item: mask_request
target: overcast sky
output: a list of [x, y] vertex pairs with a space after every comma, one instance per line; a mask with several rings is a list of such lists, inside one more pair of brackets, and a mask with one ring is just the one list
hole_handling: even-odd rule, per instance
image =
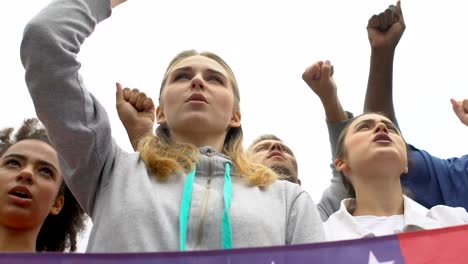
[[[117, 116], [115, 108], [115, 82], [140, 89], [156, 99], [164, 71], [172, 57], [182, 50], [191, 49], [214, 51], [229, 63], [237, 77], [241, 94], [242, 123], [245, 135], [245, 148], [260, 134], [273, 133], [283, 139], [296, 154], [303, 186], [315, 201], [319, 200], [331, 177], [329, 166], [331, 158], [323, 109], [318, 99], [301, 78], [304, 69], [315, 61], [329, 59], [335, 67], [335, 80], [338, 86], [338, 93], [345, 109], [357, 114], [361, 113], [367, 82], [370, 49], [366, 30], [367, 20], [374, 14], [382, 11], [394, 1], [372, 0], [349, 1], [345, 0], [282, 0], [256, 1], [176, 0], [166, 1], [144, 0], [131, 0], [115, 9], [112, 17], [99, 25], [93, 36], [86, 41], [79, 56], [82, 66], [81, 72], [88, 88], [106, 108], [110, 117], [114, 136], [122, 148], [132, 151], [126, 133]], [[408, 142], [437, 156], [446, 158], [466, 154], [468, 147], [467, 136], [468, 129], [460, 123], [453, 113], [449, 99], [453, 97], [459, 99], [468, 98], [468, 82], [467, 78], [468, 46], [466, 13], [468, 2], [462, 0], [430, 1], [403, 1], [402, 6], [407, 28], [397, 49], [394, 73], [394, 99], [399, 124]], [[0, 128], [19, 125], [24, 118], [36, 115], [24, 81], [24, 73], [19, 56], [19, 48], [25, 23], [50, 1], [40, 0], [16, 0], [4, 3], [0, 20], [3, 29], [0, 53], [0, 66], [2, 89]]]

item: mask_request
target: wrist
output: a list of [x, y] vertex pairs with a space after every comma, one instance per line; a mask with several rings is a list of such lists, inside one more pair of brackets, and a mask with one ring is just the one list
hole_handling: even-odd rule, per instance
[[340, 104], [338, 97], [336, 94], [335, 94], [327, 96], [321, 97], [320, 98], [320, 99], [324, 108], [327, 108], [327, 106], [335, 106]]
[[337, 101], [324, 105], [324, 107], [326, 118], [326, 122], [330, 123], [339, 122], [349, 119], [347, 114], [344, 110], [338, 99]]
[[395, 52], [396, 46], [387, 46], [383, 47], [371, 47], [371, 56], [385, 57], [389, 57], [393, 58]]
[[151, 127], [145, 126], [141, 127], [136, 126], [129, 128], [126, 127], [127, 134], [132, 138], [134, 139], [138, 139], [149, 134], [152, 134], [153, 132], [153, 128]]

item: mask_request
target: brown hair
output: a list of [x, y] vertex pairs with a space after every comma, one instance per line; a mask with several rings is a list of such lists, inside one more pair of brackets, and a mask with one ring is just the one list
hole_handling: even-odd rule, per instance
[[[55, 215], [49, 214], [42, 225], [36, 241], [36, 251], [58, 251], [62, 252], [68, 249], [71, 252], [76, 251], [77, 247], [77, 236], [84, 230], [85, 226], [86, 215], [64, 182], [62, 182], [58, 195], [64, 195], [64, 204], [59, 214]], [[13, 134], [14, 128], [6, 128], [0, 131], [0, 156], [4, 154], [11, 146], [23, 140], [32, 139], [38, 140], [46, 143], [50, 145], [45, 129], [38, 126], [38, 120], [34, 118], [29, 119], [25, 119], [22, 125], [14, 136]]]
[[[160, 124], [156, 130], [156, 136], [152, 135], [148, 135], [141, 140], [138, 146], [142, 158], [146, 164], [160, 181], [166, 179], [172, 174], [179, 171], [187, 172], [193, 169], [193, 165], [197, 160], [198, 148], [191, 144], [186, 144], [174, 142], [171, 138], [169, 127], [165, 124]], [[242, 177], [246, 177], [249, 183], [258, 186], [265, 186], [273, 182], [276, 178], [276, 174], [265, 166], [250, 161], [245, 154], [242, 145], [243, 137], [242, 126], [230, 128], [225, 139], [222, 153], [230, 157], [236, 166], [238, 174]], [[188, 50], [180, 53], [170, 62], [163, 79], [161, 86], [159, 102], [161, 106], [165, 103], [161, 96], [167, 80], [168, 75], [172, 67], [184, 59], [197, 55], [209, 58], [219, 63], [227, 72], [234, 95], [234, 111], [240, 111], [240, 96], [236, 80], [233, 71], [229, 66], [222, 58], [215, 54], [210, 52], [198, 52], [194, 50]]]
[[[341, 159], [346, 157], [347, 153], [344, 144], [345, 139], [350, 126], [354, 121], [360, 117], [371, 114], [375, 114], [389, 118], [385, 114], [378, 112], [367, 112], [350, 119], [339, 135], [336, 145], [336, 151], [335, 155], [336, 159]], [[347, 190], [347, 197], [355, 198], [356, 196], [355, 190], [350, 180], [340, 171], [343, 183]], [[402, 138], [405, 143], [408, 162], [409, 164], [411, 163], [410, 158], [409, 151], [409, 147], [401, 134], [399, 128], [397, 128]], [[409, 196], [410, 192], [404, 188], [404, 193]], [[334, 169], [336, 170], [336, 166]], [[402, 174], [402, 176], [404, 175], [406, 174]]]

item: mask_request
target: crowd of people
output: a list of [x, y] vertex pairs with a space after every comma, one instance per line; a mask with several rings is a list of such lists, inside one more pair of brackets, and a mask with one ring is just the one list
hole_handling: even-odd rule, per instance
[[[278, 136], [271, 134], [261, 135], [244, 150], [242, 116], [240, 106], [240, 91], [233, 71], [220, 56], [211, 52], [182, 51], [170, 62], [164, 75], [157, 102], [141, 91], [116, 83], [116, 108], [134, 151], [124, 151], [113, 138], [107, 111], [87, 88], [79, 72], [81, 63], [76, 60], [81, 46], [100, 23], [111, 16], [112, 10], [126, 0], [55, 0], [30, 20], [25, 28], [21, 49], [21, 60], [25, 69], [26, 83], [37, 113], [37, 119], [27, 119], [15, 135], [13, 128], [6, 128], [0, 132], [0, 179], [4, 181], [0, 203], [0, 251], [17, 252], [54, 251], [76, 251], [77, 235], [84, 230], [86, 215], [91, 218], [93, 225], [86, 252], [149, 252], [239, 248], [299, 244], [379, 236], [458, 225], [468, 223], [468, 169], [468, 156], [448, 159], [441, 159], [406, 142], [398, 124], [393, 103], [393, 62], [396, 48], [406, 28], [400, 2], [369, 18], [367, 29], [371, 50], [369, 80], [362, 113], [354, 115], [340, 101], [334, 79], [334, 66], [327, 60], [315, 62], [304, 70], [302, 78], [322, 103], [328, 128], [332, 158], [331, 168], [332, 180], [319, 201], [314, 202], [302, 187], [296, 158], [292, 149]], [[468, 100], [452, 100], [454, 114], [468, 127]]]

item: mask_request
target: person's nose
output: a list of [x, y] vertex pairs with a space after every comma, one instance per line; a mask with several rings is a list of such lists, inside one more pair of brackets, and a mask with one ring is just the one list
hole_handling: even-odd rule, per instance
[[270, 151], [276, 150], [282, 152], [283, 152], [283, 148], [281, 144], [277, 143], [273, 143], [270, 147]]
[[375, 127], [374, 131], [376, 132], [374, 133], [379, 133], [381, 132], [388, 133], [388, 129], [386, 125], [382, 122], [379, 122]]
[[33, 184], [34, 182], [34, 177], [33, 168], [26, 166], [20, 171], [16, 177], [16, 181], [19, 182], [30, 184]]
[[203, 76], [197, 75], [192, 79], [191, 88], [194, 89], [201, 89], [201, 90], [205, 89], [206, 85], [202, 77]]

